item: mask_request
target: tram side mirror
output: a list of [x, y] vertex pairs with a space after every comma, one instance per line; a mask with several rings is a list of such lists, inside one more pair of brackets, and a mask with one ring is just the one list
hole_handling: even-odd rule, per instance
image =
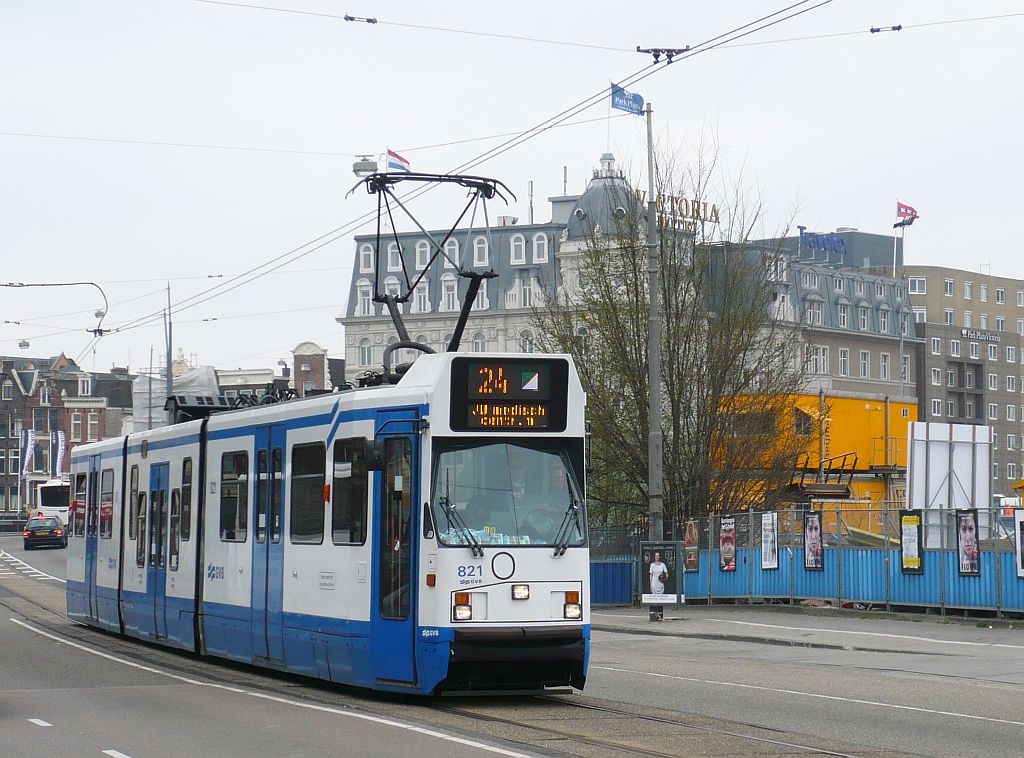
[[384, 468], [384, 448], [383, 441], [377, 440], [367, 440], [365, 444], [364, 453], [364, 457], [366, 464], [366, 469], [370, 471], [382, 471]]

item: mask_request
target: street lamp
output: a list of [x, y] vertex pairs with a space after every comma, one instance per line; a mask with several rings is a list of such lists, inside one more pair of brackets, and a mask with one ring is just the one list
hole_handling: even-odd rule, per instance
[[[12, 282], [0, 284], [0, 286], [13, 288], [46, 287], [91, 286], [99, 290], [104, 302], [103, 307], [95, 311], [94, 315], [97, 319], [97, 326], [89, 330], [94, 336], [99, 337], [103, 336], [107, 330], [102, 329], [102, 322], [109, 308], [108, 300], [102, 288], [94, 282], [86, 281], [80, 281], [78, 282], [36, 283]], [[20, 347], [27, 348], [28, 346], [27, 341], [22, 340], [25, 344], [18, 343]]]
[[367, 155], [360, 155], [354, 163], [352, 169], [354, 174], [360, 178], [364, 178], [377, 172], [378, 168], [377, 160], [373, 160], [371, 156]]

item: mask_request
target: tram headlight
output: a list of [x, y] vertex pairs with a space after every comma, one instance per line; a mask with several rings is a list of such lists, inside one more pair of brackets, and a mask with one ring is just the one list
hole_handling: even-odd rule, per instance
[[563, 618], [571, 620], [580, 620], [582, 617], [582, 606], [580, 602], [580, 593], [577, 591], [567, 591], [565, 594], [565, 603], [563, 607]]
[[530, 597], [530, 588], [528, 584], [513, 584], [511, 591], [513, 600], [528, 600]]
[[455, 601], [453, 615], [454, 621], [467, 621], [472, 619], [472, 608], [470, 602], [470, 593], [466, 592], [457, 592], [455, 595]]

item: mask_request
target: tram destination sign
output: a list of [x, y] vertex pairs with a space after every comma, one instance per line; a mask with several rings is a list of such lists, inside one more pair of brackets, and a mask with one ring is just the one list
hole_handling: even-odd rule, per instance
[[452, 364], [450, 427], [456, 431], [492, 431], [559, 432], [565, 430], [568, 380], [568, 364], [564, 359], [522, 358], [455, 358]]

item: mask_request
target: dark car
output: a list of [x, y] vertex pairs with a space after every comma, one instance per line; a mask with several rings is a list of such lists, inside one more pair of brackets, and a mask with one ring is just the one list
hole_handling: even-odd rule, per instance
[[62, 548], [67, 548], [67, 532], [63, 523], [59, 517], [33, 517], [26, 522], [23, 533], [24, 549], [28, 550], [37, 546], [54, 546]]

